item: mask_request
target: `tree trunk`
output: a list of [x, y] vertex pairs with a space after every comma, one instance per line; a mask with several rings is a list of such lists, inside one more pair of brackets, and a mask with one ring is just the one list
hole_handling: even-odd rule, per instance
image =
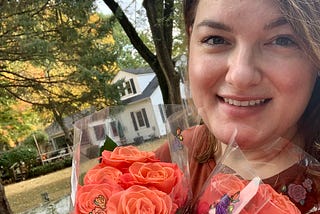
[[70, 133], [66, 126], [65, 125], [62, 117], [57, 117], [59, 118], [55, 118], [55, 119], [58, 123], [62, 129], [65, 135], [66, 142], [68, 146], [71, 146], [73, 141], [73, 140], [70, 135]]
[[174, 61], [172, 58], [172, 32], [173, 20], [172, 20], [174, 9], [173, 0], [161, 1], [158, 0], [154, 1], [143, 1], [143, 5], [146, 9], [149, 23], [151, 29], [156, 51], [156, 55], [151, 52], [138, 35], [138, 34], [116, 1], [112, 0], [103, 0], [111, 10], [119, 22], [129, 38], [132, 44], [143, 58], [144, 58], [156, 74], [165, 104], [181, 104], [180, 83], [180, 74], [175, 70]]
[[67, 145], [70, 146], [72, 146], [73, 142], [73, 140], [70, 135], [70, 133], [67, 127], [65, 126], [63, 118], [61, 114], [56, 110], [52, 110], [54, 117], [55, 120], [59, 125], [64, 133]]
[[0, 182], [0, 202], [1, 200], [0, 209], [0, 213], [3, 214], [12, 214], [12, 211], [10, 207], [7, 199], [5, 194], [5, 190], [2, 184]]
[[164, 102], [167, 104], [181, 104], [180, 83], [180, 75], [175, 69], [175, 63], [172, 57], [172, 34], [173, 24], [174, 2], [173, 0], [164, 1], [160, 0], [150, 1], [147, 0], [143, 1], [143, 5], [147, 12], [148, 21], [149, 21], [156, 52], [157, 60], [159, 64], [159, 71], [155, 71], [158, 76], [163, 75], [164, 79], [162, 84], [162, 79], [159, 80], [160, 87], [167, 87], [168, 93]]

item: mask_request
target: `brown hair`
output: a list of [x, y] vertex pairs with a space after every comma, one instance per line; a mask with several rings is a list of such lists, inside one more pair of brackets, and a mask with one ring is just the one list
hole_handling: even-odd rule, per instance
[[[280, 10], [285, 18], [291, 26], [296, 35], [298, 35], [302, 43], [301, 48], [309, 59], [315, 64], [316, 68], [320, 71], [320, 0], [278, 0]], [[318, 77], [310, 100], [303, 114], [298, 123], [298, 134], [305, 140], [305, 151], [312, 155], [320, 160], [320, 78]], [[186, 33], [189, 41], [190, 33], [189, 29], [193, 26], [195, 18], [198, 4], [200, 0], [183, 0], [184, 18]], [[216, 140], [214, 136], [210, 136], [209, 130], [207, 129], [208, 134], [206, 135], [209, 142], [210, 148], [206, 151], [215, 151], [216, 145]], [[214, 157], [214, 154], [210, 154], [206, 153], [199, 153], [196, 158], [201, 161], [208, 160]]]

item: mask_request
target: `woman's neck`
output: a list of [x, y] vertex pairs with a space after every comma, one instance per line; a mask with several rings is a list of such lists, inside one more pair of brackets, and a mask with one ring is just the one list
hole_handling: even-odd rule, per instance
[[293, 142], [283, 138], [279, 138], [266, 146], [262, 146], [261, 148], [250, 149], [245, 149], [241, 150], [239, 147], [229, 148], [225, 143], [220, 143], [220, 147], [217, 153], [216, 160], [223, 163], [237, 172], [243, 177], [250, 180], [254, 176], [258, 176], [263, 179], [273, 176], [287, 169], [299, 161], [300, 156], [302, 151], [297, 145], [301, 145], [301, 139], [292, 139]]

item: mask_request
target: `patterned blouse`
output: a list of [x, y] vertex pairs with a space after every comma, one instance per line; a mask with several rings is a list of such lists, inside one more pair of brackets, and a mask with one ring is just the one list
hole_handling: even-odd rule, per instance
[[302, 162], [294, 165], [286, 170], [270, 178], [263, 180], [263, 182], [268, 184], [272, 186], [277, 192], [287, 195], [290, 199], [298, 208], [302, 213], [320, 213], [320, 203], [319, 205], [320, 198], [320, 166], [313, 167], [313, 168], [305, 166]]

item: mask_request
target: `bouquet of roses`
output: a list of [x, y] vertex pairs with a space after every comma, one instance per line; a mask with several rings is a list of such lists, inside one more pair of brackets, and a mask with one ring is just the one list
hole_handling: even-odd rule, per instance
[[[203, 189], [196, 201], [194, 208], [194, 213], [203, 214], [239, 214], [237, 213], [246, 214], [286, 214], [284, 213], [296, 214], [301, 213], [295, 204], [291, 201], [287, 195], [282, 192], [278, 193], [272, 186], [263, 182], [257, 174], [255, 170], [257, 166], [249, 162], [234, 141], [234, 136], [228, 145], [220, 161], [212, 172]], [[237, 162], [243, 164], [238, 166]]]
[[[122, 106], [103, 109], [77, 121], [74, 125], [74, 142], [73, 168], [71, 178], [71, 188], [72, 212], [76, 214], [87, 213], [93, 214], [98, 213], [117, 214], [126, 213], [130, 214], [141, 213], [159, 214], [164, 213], [168, 214], [185, 213], [188, 208], [191, 195], [191, 189], [188, 184], [189, 175], [188, 168], [188, 162], [186, 157], [178, 158], [180, 160], [184, 159], [183, 167], [178, 163], [165, 163], [156, 158], [155, 153], [149, 151], [154, 150], [158, 147], [147, 141], [132, 142], [136, 136], [137, 140], [151, 132], [155, 131], [150, 124], [148, 130], [145, 126], [144, 132], [137, 133], [131, 125], [126, 114], [131, 111]], [[186, 148], [179, 148], [179, 152], [172, 152], [173, 157], [185, 154]], [[96, 161], [92, 165], [92, 159]]]
[[176, 213], [178, 209], [183, 207], [187, 199], [188, 191], [183, 182], [183, 173], [176, 164], [159, 162], [155, 157], [154, 153], [142, 151], [133, 146], [126, 146], [122, 147], [117, 147], [112, 151], [103, 151], [100, 163], [86, 173], [83, 186], [79, 186], [76, 196], [75, 213], [103, 213], [114, 214], [128, 213], [132, 214], [141, 212], [146, 213]]

